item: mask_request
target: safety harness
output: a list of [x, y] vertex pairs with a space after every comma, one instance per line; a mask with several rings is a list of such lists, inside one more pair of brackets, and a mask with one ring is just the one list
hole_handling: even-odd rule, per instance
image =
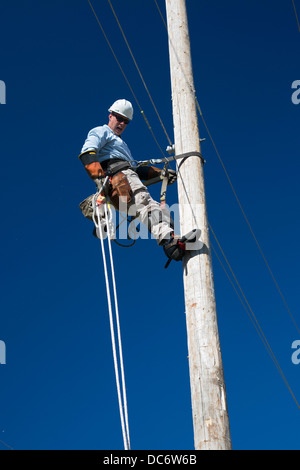
[[[143, 182], [146, 187], [159, 182], [162, 182], [160, 196], [160, 202], [163, 207], [165, 205], [167, 188], [169, 179], [168, 174], [168, 166], [171, 161], [175, 161], [182, 158], [178, 170], [180, 167], [188, 157], [195, 156], [199, 157], [204, 165], [205, 161], [200, 152], [195, 151], [157, 159], [151, 159], [140, 161], [120, 161], [120, 159], [109, 159], [101, 163], [104, 173], [101, 177], [95, 180], [98, 187], [100, 186], [100, 180], [108, 176], [110, 181], [113, 176], [126, 169], [131, 169], [136, 172]], [[85, 166], [91, 163], [98, 162], [98, 157], [95, 151], [86, 151], [79, 155], [79, 158], [83, 164]], [[149, 165], [154, 165], [161, 164], [164, 163], [164, 167], [160, 174], [154, 178], [148, 179], [148, 169]]]
[[179, 169], [180, 167], [188, 157], [195, 156], [199, 157], [204, 165], [205, 164], [205, 160], [200, 152], [194, 151], [196, 152], [189, 152], [168, 157], [165, 157], [161, 159], [152, 159], [141, 161], [135, 161], [137, 168], [137, 172], [141, 171], [141, 169], [150, 165], [155, 165], [165, 163], [164, 167], [160, 175], [156, 177], [149, 180], [144, 181], [145, 187], [162, 181], [160, 197], [161, 206], [165, 206], [167, 188], [168, 184], [168, 172], [167, 167], [171, 161], [175, 161], [179, 159], [182, 159], [178, 168]]
[[[96, 178], [95, 182], [98, 188], [97, 199], [98, 204], [106, 201], [108, 195], [112, 200], [113, 180], [126, 169], [130, 169], [135, 170], [145, 186], [149, 186], [161, 182], [160, 203], [163, 208], [165, 204], [167, 188], [169, 180], [168, 168], [169, 162], [181, 159], [178, 169], [188, 157], [195, 156], [201, 159], [203, 165], [205, 161], [201, 153], [195, 151], [157, 159], [151, 159], [140, 161], [120, 161], [120, 159], [110, 159], [101, 163], [103, 174]], [[186, 243], [187, 239], [192, 235], [193, 231], [183, 237], [175, 237], [164, 249], [165, 253], [169, 259], [165, 266], [167, 269], [172, 259], [178, 260], [182, 259], [185, 253]], [[84, 216], [92, 221], [94, 217], [94, 212], [93, 203], [95, 195], [91, 195], [79, 204], [79, 206]], [[98, 161], [96, 153], [88, 151], [78, 156], [84, 165]], [[160, 174], [155, 177], [148, 179], [149, 165], [156, 165], [164, 163], [164, 167]], [[110, 236], [112, 240], [120, 246], [125, 247], [133, 246], [135, 240], [128, 234], [128, 239], [134, 241], [129, 244], [122, 244], [116, 241], [113, 231], [107, 226], [101, 227], [106, 231], [110, 229]], [[95, 226], [93, 234], [98, 238], [100, 238]], [[127, 221], [131, 223], [134, 218], [133, 216]], [[126, 220], [126, 216], [123, 221], [116, 227], [115, 232], [122, 222]], [[120, 194], [118, 193], [116, 201]]]

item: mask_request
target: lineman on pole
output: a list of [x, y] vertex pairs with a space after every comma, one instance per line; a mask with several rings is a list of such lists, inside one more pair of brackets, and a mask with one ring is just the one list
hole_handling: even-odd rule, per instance
[[[152, 198], [142, 180], [147, 180], [159, 176], [162, 170], [154, 167], [139, 167], [134, 170], [134, 162], [129, 148], [121, 136], [133, 118], [133, 108], [131, 103], [125, 99], [119, 99], [113, 103], [109, 110], [108, 124], [96, 127], [90, 130], [81, 151], [79, 157], [91, 179], [95, 182], [99, 189], [102, 185], [103, 178], [109, 176], [108, 184], [104, 191], [103, 196], [108, 196], [113, 206], [117, 209], [126, 207], [127, 211], [133, 208], [135, 217], [146, 225], [169, 259], [179, 261], [184, 257], [185, 247], [179, 236], [174, 235], [174, 225], [169, 211]], [[167, 169], [168, 184], [173, 184], [176, 180], [176, 171]]]

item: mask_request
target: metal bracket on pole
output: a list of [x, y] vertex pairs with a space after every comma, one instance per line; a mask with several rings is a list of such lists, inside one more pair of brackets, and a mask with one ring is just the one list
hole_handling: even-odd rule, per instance
[[166, 152], [170, 155], [173, 153], [175, 153], [175, 144], [172, 144], [172, 146], [168, 146], [166, 149]]

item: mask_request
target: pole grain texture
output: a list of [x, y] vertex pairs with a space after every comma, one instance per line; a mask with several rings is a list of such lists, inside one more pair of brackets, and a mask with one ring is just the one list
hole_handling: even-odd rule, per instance
[[[182, 235], [194, 228], [200, 228], [202, 247], [197, 246], [185, 254], [183, 265], [184, 290], [188, 343], [190, 379], [195, 450], [228, 450], [232, 449], [223, 368], [218, 329], [212, 264], [206, 208], [203, 167], [201, 160], [198, 156], [193, 156], [183, 161], [178, 159], [178, 192], [180, 212], [180, 227]], [[166, 6], [169, 42], [170, 70], [171, 76], [175, 150], [176, 154], [201, 151], [196, 106], [187, 15], [185, 0], [166, 0]]]

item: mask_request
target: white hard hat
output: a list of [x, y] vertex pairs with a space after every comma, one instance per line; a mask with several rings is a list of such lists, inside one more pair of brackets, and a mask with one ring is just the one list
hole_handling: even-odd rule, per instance
[[116, 101], [115, 101], [112, 106], [107, 110], [110, 112], [114, 112], [131, 120], [133, 119], [133, 107], [131, 103], [125, 99], [120, 99]]

